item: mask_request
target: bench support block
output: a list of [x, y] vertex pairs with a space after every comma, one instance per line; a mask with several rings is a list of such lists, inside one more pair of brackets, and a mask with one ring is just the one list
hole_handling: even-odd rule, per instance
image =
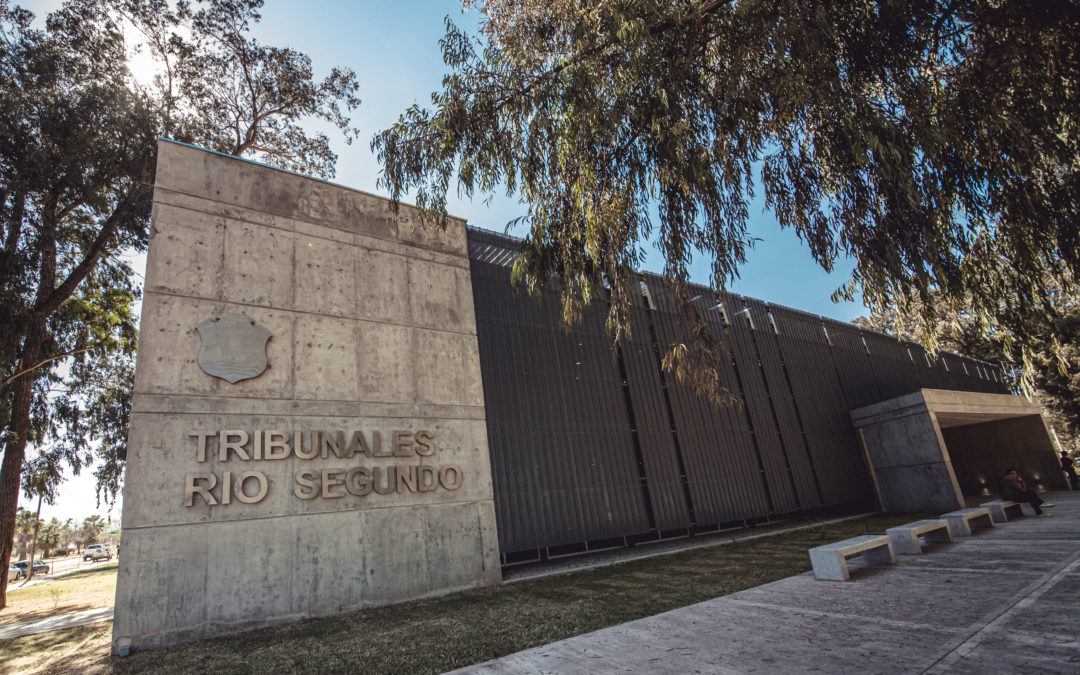
[[995, 524], [1000, 524], [1009, 522], [1010, 518], [1014, 518], [1023, 517], [1023, 512], [1020, 503], [1008, 500], [1000, 499], [981, 504], [981, 507], [989, 509], [992, 519]]
[[897, 554], [923, 554], [923, 547], [920, 537], [925, 537], [926, 541], [936, 543], [949, 543], [953, 541], [947, 520], [923, 520], [901, 526], [890, 528], [886, 531], [889, 536]]
[[962, 537], [971, 536], [973, 530], [994, 528], [989, 508], [968, 508], [941, 515], [948, 522], [951, 535], [955, 537]]
[[889, 537], [866, 535], [814, 548], [808, 551], [815, 577], [820, 580], [848, 581], [850, 577], [847, 565], [847, 559], [861, 554], [870, 564], [896, 564], [897, 560]]

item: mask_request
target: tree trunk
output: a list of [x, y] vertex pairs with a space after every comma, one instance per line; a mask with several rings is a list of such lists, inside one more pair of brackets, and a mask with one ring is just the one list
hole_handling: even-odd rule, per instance
[[[13, 549], [22, 465], [31, 425], [31, 406], [33, 398], [33, 377], [23, 376], [12, 382], [12, 415], [8, 426], [3, 461], [0, 467], [0, 571], [0, 609], [6, 607], [7, 571]], [[23, 352], [20, 361], [20, 370], [33, 366], [39, 359], [46, 329], [44, 316], [34, 315], [27, 329]]]
[[37, 507], [34, 526], [34, 530], [29, 559], [28, 575], [27, 580], [33, 579], [34, 569], [34, 559], [36, 552], [36, 545], [38, 538], [40, 526], [40, 514], [42, 503], [43, 495], [39, 495], [39, 499]]
[[58, 187], [49, 193], [41, 210], [40, 251], [37, 293], [33, 310], [30, 314], [16, 373], [25, 373], [12, 381], [12, 414], [7, 429], [3, 462], [0, 468], [0, 570], [0, 609], [6, 608], [7, 570], [12, 552], [22, 465], [31, 427], [31, 411], [35, 373], [28, 372], [39, 364], [48, 332], [48, 318], [71, 295], [101, 257], [121, 224], [134, 213], [141, 198], [150, 194], [148, 185], [139, 184], [130, 188], [119, 200], [81, 261], [58, 286], [56, 277], [57, 263]]

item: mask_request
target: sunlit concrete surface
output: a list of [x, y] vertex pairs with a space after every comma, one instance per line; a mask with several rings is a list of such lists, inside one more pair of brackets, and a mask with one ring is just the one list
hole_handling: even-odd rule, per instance
[[585, 673], [608, 672], [686, 673], [865, 673], [869, 672], [942, 673], [1080, 673], [1080, 491], [1045, 495], [1056, 505], [1050, 518], [1024, 517], [949, 544], [931, 544], [923, 556], [903, 556], [897, 566], [866, 567], [853, 560], [850, 583], [818, 581], [807, 573], [699, 604], [518, 653], [456, 672], [463, 673]]
[[0, 640], [8, 640], [49, 631], [75, 627], [98, 622], [111, 620], [113, 616], [113, 607], [106, 607], [50, 617], [39, 620], [15, 623], [5, 626], [0, 626]]
[[483, 396], [464, 221], [452, 219], [436, 241], [414, 226], [417, 211], [404, 205], [396, 215], [386, 199], [197, 148], [160, 141], [124, 488], [123, 553], [118, 568], [113, 647], [151, 648], [315, 616], [326, 616], [497, 583], [501, 579]]

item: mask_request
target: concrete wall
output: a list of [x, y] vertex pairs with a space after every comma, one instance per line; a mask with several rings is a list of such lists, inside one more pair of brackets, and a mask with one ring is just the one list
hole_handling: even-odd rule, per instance
[[962, 507], [965, 496], [996, 495], [998, 480], [1009, 467], [1016, 468], [1027, 477], [1029, 485], [1037, 489], [1066, 489], [1049, 433], [1035, 404], [1021, 397], [1001, 394], [923, 389], [914, 393], [850, 411], [852, 422], [861, 434], [884, 509], [896, 512], [944, 512]]
[[[500, 581], [487, 439], [464, 223], [455, 219], [437, 242], [414, 227], [409, 207], [394, 217], [385, 199], [167, 141], [160, 145], [124, 498], [123, 539], [114, 618], [114, 649], [154, 647], [235, 630], [418, 598]], [[197, 324], [223, 313], [243, 314], [270, 331], [266, 372], [234, 384], [205, 373], [196, 360], [201, 343]], [[314, 459], [255, 460], [270, 430], [309, 432], [359, 433], [368, 448], [339, 456], [329, 446]], [[389, 494], [365, 493], [360, 472], [348, 486], [337, 482], [356, 467], [423, 477], [419, 489], [399, 482]], [[218, 443], [228, 430], [247, 432], [247, 443], [221, 457]], [[260, 478], [239, 479], [244, 472], [258, 472], [267, 480], [267, 493], [255, 503], [242, 503], [259, 495]], [[198, 434], [205, 434], [207, 454], [200, 462]]]
[[920, 391], [912, 394], [861, 409], [867, 411], [861, 419], [853, 412], [853, 421], [860, 430], [884, 509], [893, 512], [947, 512], [963, 507], [963, 498], [957, 487], [952, 465], [942, 449], [944, 445], [935, 422], [927, 408]]
[[991, 494], [996, 497], [998, 493], [998, 481], [1009, 468], [1015, 468], [1023, 475], [1030, 488], [1038, 490], [1067, 490], [1054, 447], [1041, 417], [1036, 414], [1023, 417], [941, 429], [962, 492], [967, 495]]

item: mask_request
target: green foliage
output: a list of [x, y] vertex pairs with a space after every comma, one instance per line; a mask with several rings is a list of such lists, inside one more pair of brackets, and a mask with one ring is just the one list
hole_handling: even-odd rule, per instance
[[[18, 436], [12, 425], [14, 382], [21, 377], [34, 378], [27, 441], [48, 447], [35, 462], [58, 475], [66, 463], [77, 470], [93, 461], [91, 438], [98, 442], [106, 465], [98, 472], [99, 486], [109, 499], [115, 495], [123, 463], [137, 320], [131, 309], [140, 292], [129, 265], [118, 252], [145, 250], [157, 134], [166, 133], [225, 152], [252, 156], [283, 167], [332, 177], [334, 159], [325, 134], [306, 134], [299, 125], [306, 118], [321, 119], [354, 136], [344, 112], [358, 106], [354, 73], [336, 68], [323, 81], [314, 81], [309, 58], [295, 51], [262, 46], [247, 35], [263, 2], [255, 0], [209, 0], [196, 10], [183, 1], [174, 7], [159, 0], [75, 0], [48, 17], [44, 31], [34, 27], [30, 13], [0, 0], [0, 217], [4, 226], [0, 266], [0, 359], [3, 368], [0, 413], [9, 441]], [[146, 90], [133, 82], [125, 61], [135, 47], [124, 33], [139, 35], [162, 69], [155, 85]], [[26, 360], [28, 330], [36, 321], [41, 324], [33, 359]]]
[[248, 156], [272, 166], [332, 179], [336, 159], [325, 133], [308, 133], [300, 122], [317, 120], [336, 127], [350, 144], [357, 133], [346, 114], [359, 105], [357, 78], [351, 69], [334, 67], [323, 80], [314, 79], [310, 57], [296, 50], [262, 45], [247, 34], [259, 19], [264, 0], [204, 0], [195, 9], [190, 2], [171, 3], [164, 0], [97, 0], [136, 28], [145, 41], [141, 46], [160, 66], [154, 86], [154, 100], [165, 110], [167, 134], [231, 155]]
[[[301, 124], [309, 118], [333, 125], [351, 139], [355, 134], [345, 113], [358, 106], [356, 77], [349, 69], [334, 69], [322, 81], [314, 79], [309, 57], [293, 50], [260, 45], [247, 34], [258, 19], [263, 0], [207, 0], [196, 4], [158, 0], [69, 0], [38, 28], [29, 12], [0, 0], [0, 421], [4, 454], [0, 475], [0, 563], [8, 558], [21, 476], [25, 468], [27, 490], [50, 501], [67, 465], [77, 471], [103, 458], [97, 472], [99, 495], [114, 499], [123, 470], [137, 330], [132, 305], [140, 296], [139, 284], [124, 256], [146, 250], [158, 135], [165, 135], [228, 153], [253, 157], [277, 166], [331, 177], [335, 158], [325, 134], [306, 132]], [[160, 70], [152, 86], [139, 85], [127, 69], [128, 56], [145, 49]], [[36, 456], [23, 467], [27, 443], [37, 446]], [[0, 579], [0, 608], [4, 605], [5, 582]]]
[[36, 524], [41, 523], [35, 516], [34, 512], [24, 509], [19, 509], [16, 518], [16, 527], [18, 532], [25, 534], [33, 532]]
[[[395, 200], [411, 194], [432, 226], [445, 226], [446, 191], [453, 180], [464, 195], [504, 188], [527, 201], [531, 228], [515, 270], [521, 283], [535, 292], [554, 274], [562, 282], [565, 317], [573, 319], [598, 288], [608, 288], [609, 324], [617, 339], [628, 329], [627, 308], [637, 289], [632, 276], [646, 242], [655, 241], [665, 259], [665, 276], [684, 297], [689, 265], [695, 254], [711, 262], [712, 284], [719, 289], [736, 277], [752, 240], [746, 229], [750, 199], [760, 189], [781, 226], [794, 228], [816, 261], [828, 271], [842, 254], [855, 259], [855, 271], [838, 296], [860, 296], [873, 308], [927, 306], [935, 288], [954, 309], [965, 303], [989, 331], [1003, 318], [1046, 309], [1049, 284], [1068, 289], [1080, 266], [1080, 239], [1077, 235], [1080, 41], [1080, 7], [1077, 2], [1023, 3], [933, 1], [821, 3], [809, 0], [646, 0], [609, 2], [570, 0], [489, 0], [475, 4], [483, 14], [479, 40], [448, 24], [442, 52], [450, 71], [428, 109], [414, 106], [371, 142], [384, 166], [382, 182]], [[696, 342], [669, 346], [667, 364], [690, 363], [690, 376], [718, 355]], [[920, 319], [932, 329], [936, 315], [927, 311]]]
[[[0, 1], [0, 116], [0, 221], [3, 225], [4, 247], [0, 257], [2, 387], [0, 409], [5, 428], [5, 460], [19, 442], [29, 441], [46, 447], [58, 438], [62, 424], [78, 411], [53, 404], [52, 391], [65, 385], [61, 364], [93, 354], [97, 357], [134, 346], [135, 329], [130, 303], [138, 295], [127, 264], [108, 253], [130, 248], [145, 249], [155, 148], [154, 116], [145, 99], [129, 87], [122, 36], [115, 30], [98, 25], [87, 8], [71, 5], [49, 17], [45, 30], [33, 29], [29, 14]], [[77, 469], [90, 461], [85, 437], [63, 449], [46, 451], [28, 468], [34, 494], [46, 487], [53, 494], [65, 460]]]
[[[1023, 393], [1042, 406], [1050, 423], [1066, 448], [1075, 450], [1080, 439], [1080, 292], [1051, 288], [1047, 297], [1048, 305], [1019, 315], [1004, 312], [994, 326], [981, 324], [977, 313], [964, 307], [956, 309], [936, 291], [929, 305], [906, 310], [893, 307], [873, 312], [869, 317], [860, 317], [853, 321], [857, 326], [877, 330], [908, 340], [922, 341], [942, 349], [1002, 364], [1005, 377], [1014, 389]], [[919, 318], [928, 312], [935, 313], [934, 332], [928, 334], [926, 325]]]
[[38, 542], [43, 552], [50, 552], [54, 555], [56, 554], [55, 550], [59, 545], [60, 541], [64, 534], [63, 525], [55, 517], [41, 527], [38, 534]]
[[98, 543], [101, 539], [102, 534], [105, 530], [107, 523], [101, 516], [95, 514], [84, 519], [82, 526], [76, 535], [77, 539], [83, 547], [90, 544]]

